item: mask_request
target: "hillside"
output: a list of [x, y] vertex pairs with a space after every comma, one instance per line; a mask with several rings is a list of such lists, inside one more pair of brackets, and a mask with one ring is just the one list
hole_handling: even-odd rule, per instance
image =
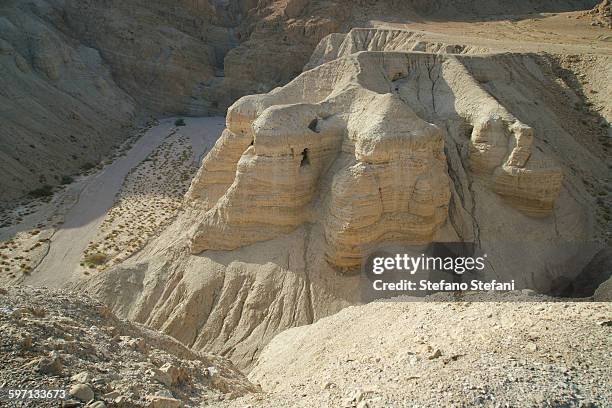
[[511, 8], [504, 2], [467, 1], [441, 5], [429, 2], [348, 2], [350, 6], [341, 2], [286, 0], [267, 1], [235, 0], [219, 2], [195, 1], [169, 2], [165, 0], [147, 1], [24, 1], [10, 0], [0, 5], [0, 63], [5, 74], [1, 77], [0, 109], [3, 125], [0, 131], [0, 161], [0, 200], [13, 199], [42, 186], [59, 184], [62, 178], [98, 163], [121, 141], [127, 137], [131, 126], [142, 123], [149, 115], [200, 115], [221, 113], [238, 98], [246, 94], [265, 92], [284, 84], [299, 74], [319, 40], [330, 33], [346, 31], [354, 26], [368, 25], [373, 16], [384, 16], [390, 6], [406, 19], [439, 18], [485, 19], [492, 15], [584, 9], [594, 6], [592, 1], [565, 0], [552, 5], [548, 2], [514, 1]]
[[[9, 0], [0, 5], [0, 149], [0, 386], [60, 388], [73, 392], [68, 407], [285, 407], [532, 406], [595, 407], [611, 405], [610, 323], [612, 292], [612, 35], [608, 23], [610, 1], [468, 0], [441, 1], [357, 0], [86, 0]], [[430, 283], [429, 288], [409, 289], [417, 282]], [[474, 282], [490, 286], [472, 292]]]
[[[238, 396], [258, 390], [227, 360], [219, 357], [194, 352], [169, 337], [117, 318], [106, 306], [88, 297], [66, 291], [26, 288], [0, 288], [0, 341], [0, 381], [5, 389], [33, 389], [63, 390], [66, 394], [64, 399], [76, 406], [92, 401], [101, 401], [112, 406], [140, 407], [149, 406], [175, 406], [184, 402], [188, 406], [199, 406], [206, 401]], [[39, 406], [58, 407], [57, 399], [30, 402]]]
[[485, 296], [469, 295], [454, 303], [389, 302], [349, 308], [309, 326], [288, 330], [279, 335], [267, 346], [248, 378], [261, 385], [267, 394], [240, 399], [231, 406], [239, 407], [251, 403], [257, 406], [293, 407], [322, 406], [369, 407], [456, 406], [609, 406], [612, 402], [609, 361], [611, 308], [609, 303], [559, 303], [546, 298], [530, 299], [521, 295], [508, 296], [502, 303], [490, 303]]

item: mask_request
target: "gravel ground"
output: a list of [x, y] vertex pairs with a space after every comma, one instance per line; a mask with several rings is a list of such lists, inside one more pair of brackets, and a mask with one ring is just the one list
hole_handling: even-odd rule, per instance
[[267, 346], [248, 378], [261, 385], [266, 393], [248, 396], [228, 404], [233, 407], [395, 407], [612, 407], [611, 332], [612, 305], [608, 303], [578, 302], [557, 302], [545, 297], [508, 294], [505, 302], [487, 302], [486, 295], [465, 296], [462, 302], [390, 302], [351, 307], [311, 325], [288, 330], [280, 334]]
[[[117, 318], [103, 305], [88, 297], [61, 290], [22, 288], [0, 289], [0, 388], [5, 391], [0, 397], [0, 407], [32, 407], [83, 406], [87, 403], [93, 407], [142, 407], [206, 406], [228, 398], [232, 398], [257, 389], [226, 359], [190, 351], [172, 338]], [[58, 389], [67, 392], [63, 401], [58, 398], [15, 401], [8, 401], [6, 397], [9, 389]]]

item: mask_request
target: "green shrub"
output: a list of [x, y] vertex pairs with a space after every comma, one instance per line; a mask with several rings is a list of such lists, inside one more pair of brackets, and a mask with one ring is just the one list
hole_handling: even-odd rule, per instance
[[92, 169], [95, 168], [95, 165], [89, 162], [86, 163], [81, 166], [81, 168], [82, 170], [87, 171]]
[[89, 266], [102, 265], [106, 262], [108, 257], [107, 254], [99, 252], [98, 252], [87, 255], [85, 258], [85, 263], [89, 265]]
[[63, 185], [71, 184], [74, 180], [74, 178], [73, 177], [64, 175], [64, 176], [61, 177], [61, 179], [60, 183]]
[[30, 196], [35, 198], [48, 197], [52, 195], [53, 195], [53, 190], [52, 186], [48, 185], [44, 185], [41, 187], [36, 189], [29, 192]]
[[176, 127], [177, 126], [186, 126], [186, 124], [183, 118], [180, 118], [176, 119], [174, 123]]

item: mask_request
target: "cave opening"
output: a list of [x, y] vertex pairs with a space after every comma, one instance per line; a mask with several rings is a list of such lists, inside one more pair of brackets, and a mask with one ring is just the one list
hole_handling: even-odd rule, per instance
[[318, 124], [318, 119], [316, 118], [314, 118], [310, 123], [308, 126], [308, 128], [312, 131], [316, 133], [320, 133], [319, 132], [317, 128]]
[[300, 167], [302, 167], [310, 165], [309, 152], [308, 148], [305, 148], [302, 153], [302, 158], [301, 162]]

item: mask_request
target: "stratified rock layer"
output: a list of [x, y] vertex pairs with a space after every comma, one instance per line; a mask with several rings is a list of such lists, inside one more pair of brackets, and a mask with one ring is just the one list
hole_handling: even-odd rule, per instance
[[434, 113], [448, 120], [457, 116], [473, 129], [469, 149], [469, 161], [472, 173], [489, 178], [490, 188], [526, 214], [544, 216], [550, 213], [561, 188], [562, 170], [532, 150], [533, 129], [514, 117], [479, 85], [461, 63], [460, 57], [424, 54], [363, 52], [351, 57], [338, 59], [308, 71], [286, 86], [268, 94], [244, 97], [231, 107], [227, 117], [227, 129], [191, 187], [190, 198], [207, 211], [192, 240], [191, 249], [194, 254], [207, 250], [231, 250], [289, 232], [306, 222], [324, 225], [327, 261], [339, 269], [358, 267], [368, 249], [385, 242], [420, 244], [431, 242], [439, 227], [446, 221], [451, 192], [444, 149], [444, 135], [441, 127], [423, 120]]
[[[513, 54], [472, 56], [371, 49], [345, 55], [310, 69], [283, 88], [241, 99], [228, 112], [226, 130], [204, 161], [190, 188], [185, 208], [172, 225], [131, 258], [80, 285], [105, 301], [120, 315], [159, 329], [193, 348], [213, 351], [229, 357], [241, 367], [251, 367], [265, 344], [286, 328], [309, 324], [360, 300], [360, 277], [337, 272], [354, 268], [371, 246], [387, 249], [387, 243], [442, 242], [471, 242], [487, 255], [487, 276], [496, 280], [516, 279], [517, 287], [531, 287], [549, 293], [559, 281], [572, 281], [600, 249], [581, 244], [593, 239], [597, 228], [582, 178], [586, 173], [606, 176], [608, 168], [588, 142], [580, 122], [581, 115], [573, 107], [549, 57], [535, 54]], [[372, 33], [375, 37], [390, 38], [390, 33]]]
[[[324, 226], [327, 245], [326, 258], [334, 265], [342, 269], [358, 266], [366, 250], [374, 244], [389, 241], [422, 243], [431, 241], [439, 225], [446, 220], [450, 193], [441, 129], [423, 120], [396, 95], [375, 92], [362, 86], [359, 80], [359, 61], [339, 60], [301, 76], [289, 85], [267, 95], [245, 97], [230, 108], [228, 115], [228, 128], [214, 149], [214, 159], [225, 164], [213, 166], [207, 159], [190, 192], [192, 199], [206, 197], [205, 205], [211, 205], [224, 186], [226, 190], [208, 210], [192, 242], [192, 252], [197, 253], [207, 249], [230, 250], [287, 233], [306, 222], [318, 222]], [[221, 167], [225, 170], [222, 175], [216, 169]]]

